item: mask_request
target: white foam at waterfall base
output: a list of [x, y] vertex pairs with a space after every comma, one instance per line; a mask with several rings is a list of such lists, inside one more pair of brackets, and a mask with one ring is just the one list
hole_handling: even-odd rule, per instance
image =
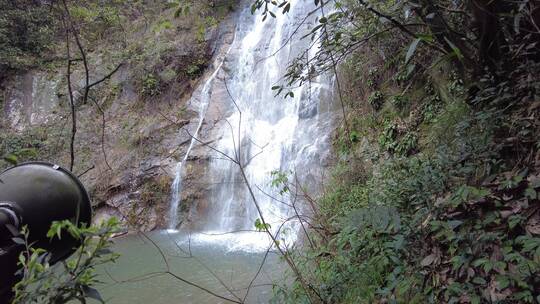
[[[208, 169], [208, 183], [212, 185], [208, 215], [202, 222], [207, 223], [202, 232], [190, 234], [189, 241], [208, 242], [222, 245], [232, 251], [265, 251], [271, 246], [271, 240], [265, 232], [253, 232], [256, 220], [262, 217], [271, 225], [270, 230], [282, 246], [292, 246], [297, 240], [300, 226], [297, 220], [291, 220], [295, 214], [289, 204], [278, 201], [288, 199], [280, 195], [280, 190], [272, 186], [272, 172], [295, 173], [301, 182], [310, 177], [310, 171], [321, 166], [322, 154], [329, 150], [328, 136], [331, 130], [328, 126], [331, 117], [324, 114], [322, 94], [331, 89], [328, 78], [320, 77], [310, 84], [309, 88], [295, 88], [293, 98], [276, 97], [272, 88], [286, 72], [289, 62], [310, 44], [309, 39], [297, 41], [316, 24], [316, 16], [312, 16], [312, 20], [302, 23], [306, 15], [314, 7], [311, 0], [291, 2], [290, 13], [262, 21], [259, 14], [252, 15], [248, 6], [240, 15], [231, 54], [227, 59], [229, 78], [227, 84], [233, 101], [229, 100], [230, 114], [226, 119], [231, 128], [224, 125], [225, 130], [214, 145], [216, 149], [230, 156], [238, 155], [245, 167], [243, 171], [253, 192], [254, 199], [244, 182], [242, 173], [236, 163], [223, 159], [219, 153], [212, 155]], [[176, 219], [181, 188], [181, 176], [184, 161], [179, 164], [173, 190], [175, 206], [171, 206], [171, 218]], [[200, 112], [199, 129], [211, 98], [208, 90], [218, 70], [206, 82], [201, 93], [206, 100]], [[310, 52], [310, 57], [317, 48], [315, 44]], [[176, 222], [171, 222], [170, 228], [176, 228]], [[293, 33], [297, 35], [285, 45]], [[196, 142], [192, 141], [188, 153]], [[302, 206], [296, 206], [303, 212]]]
[[271, 238], [264, 232], [236, 232], [223, 234], [223, 231], [209, 231], [202, 233], [197, 233], [191, 236], [192, 241], [203, 244], [207, 243], [211, 243], [222, 247], [229, 251], [242, 251], [255, 253], [258, 252], [263, 252], [271, 248], [273, 244]]
[[[177, 245], [183, 248], [187, 248], [192, 245], [209, 245], [221, 247], [226, 251], [233, 252], [241, 251], [249, 253], [258, 253], [276, 249], [275, 245], [269, 235], [264, 231], [238, 231], [232, 232], [214, 231], [196, 232], [191, 234], [176, 230], [166, 230], [165, 233], [169, 234], [173, 238]], [[295, 230], [290, 230], [294, 233], [286, 234], [281, 234], [278, 241], [281, 248], [290, 248], [297, 242], [297, 236]]]

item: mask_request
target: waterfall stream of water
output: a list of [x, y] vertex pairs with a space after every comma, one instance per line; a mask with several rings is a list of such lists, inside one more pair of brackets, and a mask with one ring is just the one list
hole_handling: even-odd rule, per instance
[[169, 211], [169, 223], [168, 228], [171, 230], [175, 230], [178, 225], [178, 209], [180, 202], [180, 196], [182, 192], [182, 179], [183, 169], [188, 158], [194, 146], [197, 141], [197, 137], [201, 128], [210, 100], [210, 91], [211, 85], [220, 69], [223, 64], [223, 60], [221, 60], [213, 73], [205, 83], [200, 93], [199, 107], [198, 112], [199, 113], [198, 122], [195, 130], [190, 141], [190, 143], [182, 160], [177, 163], [175, 170], [175, 177], [172, 185], [171, 194], [171, 203]]
[[[276, 97], [271, 87], [279, 83], [291, 60], [311, 45], [309, 39], [299, 39], [315, 26], [316, 16], [310, 19], [305, 17], [313, 7], [312, 0], [292, 1], [289, 13], [262, 21], [260, 15], [252, 15], [248, 6], [240, 13], [234, 40], [226, 61], [228, 78], [226, 82], [229, 94], [229, 108], [217, 141], [214, 145], [216, 149], [241, 161], [245, 168], [245, 173], [263, 215], [274, 233], [281, 232], [279, 239], [292, 243], [297, 239], [298, 221], [290, 220], [293, 215], [290, 205], [280, 201], [279, 189], [271, 186], [272, 172], [293, 173], [302, 183], [315, 184], [317, 177], [316, 171], [321, 168], [330, 150], [329, 140], [333, 119], [331, 96], [332, 78], [321, 76], [304, 86], [293, 90], [293, 98]], [[237, 164], [221, 157], [216, 152], [208, 167], [208, 178], [212, 188], [210, 192], [208, 217], [204, 228], [205, 232], [195, 236], [200, 240], [224, 243], [231, 250], [259, 251], [268, 249], [268, 240], [259, 233], [249, 232], [231, 233], [227, 232], [253, 230], [256, 219], [261, 217], [250, 195]], [[170, 228], [176, 228], [179, 198], [182, 190], [182, 169], [196, 141], [192, 141], [183, 160], [178, 164], [173, 189], [170, 213], [171, 217]], [[201, 89], [198, 132], [211, 99], [209, 92], [223, 61]], [[308, 56], [316, 52], [318, 46], [312, 44]]]

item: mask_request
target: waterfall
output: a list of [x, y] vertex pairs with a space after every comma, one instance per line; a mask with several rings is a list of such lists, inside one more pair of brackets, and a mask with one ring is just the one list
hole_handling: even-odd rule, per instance
[[169, 212], [169, 222], [168, 226], [169, 230], [176, 230], [178, 224], [178, 209], [180, 202], [180, 196], [182, 192], [182, 179], [183, 169], [188, 158], [194, 146], [197, 141], [197, 137], [201, 128], [210, 100], [210, 89], [212, 84], [223, 64], [223, 59], [219, 59], [218, 64], [211, 76], [205, 82], [199, 94], [200, 98], [199, 101], [198, 112], [199, 116], [195, 131], [191, 134], [192, 138], [184, 156], [181, 161], [177, 163], [175, 170], [175, 177], [172, 184], [171, 193], [171, 200]]
[[[303, 87], [293, 89], [293, 97], [276, 96], [272, 89], [285, 73], [290, 62], [310, 46], [310, 39], [300, 39], [316, 25], [316, 16], [306, 17], [310, 10], [314, 9], [313, 0], [300, 1], [292, 1], [289, 13], [262, 21], [259, 14], [252, 15], [248, 6], [240, 14], [234, 41], [226, 61], [227, 73], [226, 88], [230, 96], [224, 102], [229, 106], [225, 118], [213, 132], [219, 133], [218, 140], [212, 145], [215, 149], [234, 158], [240, 156], [240, 160], [245, 167], [245, 174], [254, 193], [266, 222], [270, 224], [273, 233], [281, 232], [278, 239], [290, 244], [296, 241], [299, 224], [297, 220], [290, 220], [294, 211], [287, 202], [281, 202], [282, 197], [279, 190], [271, 186], [272, 172], [293, 173], [303, 183], [314, 185], [317, 180], [316, 171], [323, 166], [330, 150], [330, 137], [334, 114], [330, 95], [333, 87], [331, 78], [322, 75]], [[221, 242], [232, 250], [258, 251], [268, 249], [268, 240], [263, 233], [252, 232], [255, 221], [261, 217], [245, 184], [238, 166], [215, 151], [209, 163], [207, 178], [212, 187], [209, 197], [209, 210], [202, 233], [195, 237], [200, 240]], [[181, 171], [188, 154], [179, 164], [173, 190], [173, 203], [178, 201], [181, 189]], [[211, 98], [209, 93], [203, 89], [200, 94], [207, 94], [202, 97], [199, 125], [201, 123]], [[209, 88], [211, 82], [217, 81], [217, 69], [204, 86]], [[176, 218], [178, 203], [171, 206], [171, 218]], [[317, 51], [317, 45], [313, 45], [307, 56]], [[192, 140], [188, 153], [194, 145]], [[176, 222], [171, 222], [171, 227], [175, 227]]]

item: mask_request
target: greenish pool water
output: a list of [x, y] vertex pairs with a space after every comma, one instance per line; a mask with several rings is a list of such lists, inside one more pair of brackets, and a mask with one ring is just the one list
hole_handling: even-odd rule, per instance
[[[168, 233], [164, 231], [147, 234], [151, 241], [142, 235], [132, 235], [116, 239], [113, 250], [122, 255], [116, 263], [107, 265], [98, 270], [100, 280], [105, 282], [97, 287], [106, 303], [116, 304], [141, 303], [163, 304], [176, 303], [231, 303], [168, 275], [159, 273], [168, 270], [163, 258], [167, 259], [171, 272], [183, 279], [198, 285], [226, 298], [235, 299], [233, 292], [240, 300], [245, 297], [248, 286], [252, 285], [248, 294], [246, 303], [267, 303], [272, 296], [272, 283], [283, 279], [283, 267], [274, 253], [268, 253], [265, 263], [261, 266], [266, 252], [229, 251], [226, 246], [219, 243], [197, 241], [185, 235]], [[156, 249], [156, 244], [161, 250]]]

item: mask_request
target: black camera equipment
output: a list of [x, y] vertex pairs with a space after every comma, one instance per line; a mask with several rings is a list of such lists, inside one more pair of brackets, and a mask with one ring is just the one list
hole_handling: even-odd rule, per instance
[[18, 258], [25, 246], [13, 240], [20, 236], [21, 227], [27, 226], [29, 232], [28, 241], [34, 248], [43, 248], [49, 252], [51, 265], [70, 256], [79, 245], [78, 241], [64, 234], [61, 239], [49, 239], [46, 235], [53, 221], [69, 220], [80, 226], [84, 223], [91, 224], [91, 207], [89, 197], [81, 182], [70, 172], [56, 165], [44, 162], [28, 162], [8, 169], [0, 174], [0, 304], [9, 303], [12, 296], [12, 289], [18, 280]]

